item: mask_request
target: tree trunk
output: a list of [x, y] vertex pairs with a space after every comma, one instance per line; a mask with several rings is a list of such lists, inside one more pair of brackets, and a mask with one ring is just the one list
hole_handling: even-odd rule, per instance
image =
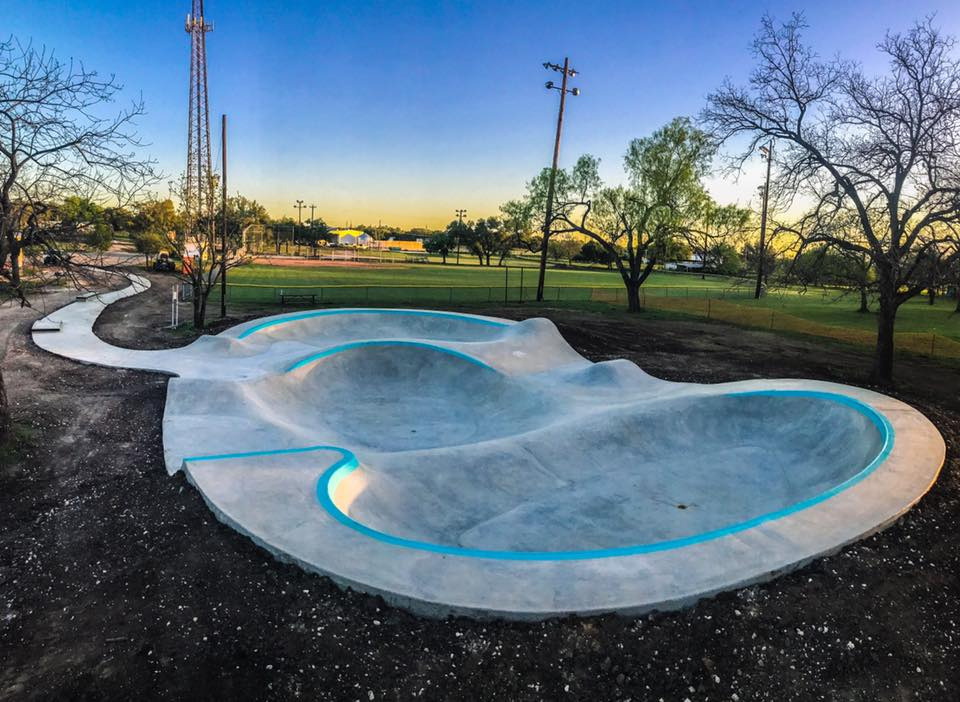
[[0, 447], [11, 438], [11, 431], [12, 423], [10, 411], [6, 393], [2, 369], [0, 367]]
[[891, 281], [881, 281], [880, 288], [877, 340], [871, 379], [874, 383], [888, 385], [892, 383], [894, 354], [894, 334], [897, 305], [895, 301], [895, 284]]
[[859, 313], [869, 313], [869, 305], [865, 287], [860, 287], [859, 291], [860, 295], [860, 306], [858, 310]]
[[198, 289], [199, 286], [194, 286], [193, 299], [193, 322], [194, 328], [199, 330], [205, 328], [205, 318], [206, 296], [201, 293]]
[[935, 304], [936, 294], [936, 290], [933, 286], [928, 289], [928, 303], [931, 307]]
[[637, 312], [641, 311], [640, 296], [639, 297], [640, 285], [638, 281], [629, 280], [624, 282], [627, 290], [628, 304], [628, 311], [633, 312]]

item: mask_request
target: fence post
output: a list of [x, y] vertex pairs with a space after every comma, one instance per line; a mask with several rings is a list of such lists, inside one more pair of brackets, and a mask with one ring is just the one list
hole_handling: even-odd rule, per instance
[[504, 297], [504, 303], [506, 304], [508, 301], [508, 281], [509, 269], [508, 265], [505, 269]]
[[520, 280], [519, 297], [519, 301], [522, 305], [523, 301], [523, 287], [524, 269], [522, 266], [520, 269]]

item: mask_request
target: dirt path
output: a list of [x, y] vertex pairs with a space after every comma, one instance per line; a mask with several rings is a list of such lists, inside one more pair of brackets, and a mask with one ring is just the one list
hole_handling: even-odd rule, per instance
[[[0, 699], [381, 699], [784, 700], [960, 700], [960, 549], [956, 547], [960, 508], [957, 449], [960, 421], [958, 372], [923, 360], [900, 361], [898, 396], [925, 411], [948, 439], [948, 461], [942, 478], [918, 507], [892, 529], [768, 584], [723, 595], [685, 611], [632, 619], [605, 617], [530, 624], [417, 619], [372, 597], [341, 591], [328, 581], [277, 561], [215, 519], [183, 477], [164, 474], [160, 429], [166, 380], [151, 374], [86, 367], [45, 354], [29, 342], [26, 319], [15, 322], [0, 309], [0, 329], [13, 324], [4, 365], [11, 399], [30, 440], [0, 468]], [[714, 382], [754, 377], [800, 376], [861, 384], [869, 366], [869, 356], [853, 349], [711, 324], [544, 309], [578, 350], [595, 360], [625, 356], [661, 378]], [[97, 329], [106, 339], [131, 346], [179, 345], [190, 338], [165, 331], [169, 286], [156, 286], [144, 299], [132, 298], [109, 308]], [[531, 314], [529, 308], [511, 307], [487, 312], [515, 318]]]

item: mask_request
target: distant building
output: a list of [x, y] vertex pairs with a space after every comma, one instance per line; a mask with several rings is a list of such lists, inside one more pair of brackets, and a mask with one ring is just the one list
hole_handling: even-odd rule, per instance
[[[697, 271], [701, 271], [704, 267], [703, 258], [698, 254], [692, 254], [689, 259], [673, 262], [668, 262], [663, 265], [664, 270]], [[713, 261], [708, 261], [708, 265], [712, 265]]]
[[357, 246], [364, 247], [369, 246], [375, 241], [372, 237], [363, 231], [351, 229], [334, 229], [330, 231], [330, 244], [338, 246]]
[[400, 240], [389, 239], [391, 240], [373, 241], [374, 248], [378, 248], [384, 250], [411, 252], [424, 252], [423, 241], [419, 239], [414, 241]]

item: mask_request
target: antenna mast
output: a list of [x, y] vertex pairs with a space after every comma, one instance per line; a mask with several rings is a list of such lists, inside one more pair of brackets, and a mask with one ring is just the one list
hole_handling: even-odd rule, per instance
[[205, 21], [203, 0], [192, 0], [192, 12], [187, 15], [185, 29], [191, 40], [188, 134], [188, 143], [184, 200], [183, 206], [189, 222], [199, 223], [202, 219], [212, 240], [213, 222], [215, 183], [211, 159], [205, 35], [213, 29], [213, 23]]

